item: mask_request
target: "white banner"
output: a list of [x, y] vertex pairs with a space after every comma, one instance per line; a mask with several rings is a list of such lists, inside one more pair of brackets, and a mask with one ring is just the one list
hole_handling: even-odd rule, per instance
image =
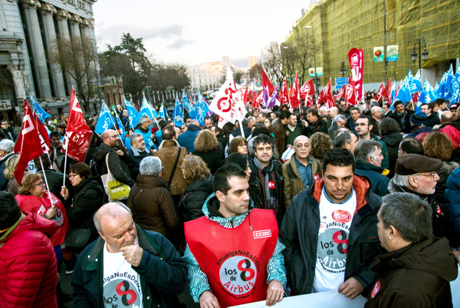
[[[327, 292], [315, 293], [304, 295], [293, 296], [284, 298], [281, 302], [277, 303], [272, 307], [279, 308], [306, 308], [304, 307], [313, 308], [335, 307], [346, 308], [360, 308], [364, 307], [366, 300], [364, 297], [360, 296], [352, 300], [339, 293], [336, 291], [329, 291]], [[455, 308], [460, 308], [460, 279], [458, 276], [456, 280], [450, 283], [451, 287], [453, 306]], [[253, 303], [235, 306], [232, 307], [245, 308], [266, 308], [265, 301], [261, 301]], [[460, 274], [460, 268], [459, 270], [459, 276]]]

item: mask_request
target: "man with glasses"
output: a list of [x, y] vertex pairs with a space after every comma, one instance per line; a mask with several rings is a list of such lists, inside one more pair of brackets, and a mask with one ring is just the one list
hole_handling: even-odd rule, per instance
[[[108, 167], [116, 180], [131, 187], [135, 184], [134, 180], [132, 179], [129, 167], [130, 159], [128, 154], [124, 150], [120, 149], [121, 142], [116, 131], [110, 129], [104, 132], [102, 135], [103, 142], [95, 153], [93, 159], [96, 164], [96, 169], [100, 175], [108, 174]], [[108, 166], [106, 163], [106, 155], [108, 155]]]
[[322, 175], [320, 163], [314, 158], [310, 156], [311, 148], [311, 144], [309, 138], [305, 136], [298, 136], [294, 141], [294, 147], [295, 153], [282, 167], [282, 172], [284, 179], [284, 206], [288, 209], [292, 199], [295, 196], [304, 189], [310, 190], [315, 182], [315, 176], [318, 180]]
[[130, 167], [133, 179], [136, 179], [139, 172], [139, 166], [142, 159], [148, 156], [152, 156], [152, 154], [146, 147], [146, 143], [142, 134], [138, 133], [133, 133], [130, 137], [131, 147], [132, 148], [128, 150], [128, 154], [131, 160]]
[[389, 184], [388, 189], [390, 193], [399, 192], [407, 192], [416, 195], [429, 203], [432, 209], [433, 227], [433, 232], [436, 237], [445, 237], [449, 240], [451, 247], [458, 247], [460, 244], [456, 238], [448, 212], [445, 207], [444, 202], [440, 203], [433, 197], [437, 183], [440, 178], [437, 173], [441, 168], [443, 164], [441, 160], [417, 154], [408, 154], [398, 158], [396, 162], [395, 171], [395, 175]]
[[7, 139], [9, 139], [14, 142], [16, 141], [17, 137], [14, 131], [15, 130], [11, 128], [7, 120], [5, 119], [4, 118], [1, 122], [1, 129], [5, 135]]
[[364, 115], [361, 115], [356, 121], [356, 131], [358, 134], [359, 140], [374, 140], [380, 143], [382, 147], [381, 150], [382, 150], [382, 154], [384, 158], [381, 165], [382, 169], [388, 169], [389, 167], [389, 160], [388, 151], [385, 143], [382, 141], [375, 135], [371, 133], [373, 126], [369, 117]]

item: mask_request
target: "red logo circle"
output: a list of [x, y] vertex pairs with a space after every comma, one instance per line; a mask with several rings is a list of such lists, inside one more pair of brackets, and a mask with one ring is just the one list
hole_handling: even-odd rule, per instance
[[337, 210], [333, 212], [332, 215], [333, 220], [334, 220], [341, 223], [345, 223], [350, 221], [352, 217], [351, 218], [351, 214], [347, 211], [343, 210]]
[[274, 181], [269, 181], [268, 184], [268, 186], [270, 189], [274, 189], [275, 187], [275, 185]]
[[371, 298], [374, 298], [377, 294], [379, 292], [380, 286], [380, 281], [381, 280], [377, 281], [371, 293]]

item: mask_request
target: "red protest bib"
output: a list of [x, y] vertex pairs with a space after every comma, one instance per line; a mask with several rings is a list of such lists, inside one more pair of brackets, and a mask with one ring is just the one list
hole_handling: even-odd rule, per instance
[[217, 298], [221, 307], [234, 306], [266, 299], [267, 289], [267, 265], [274, 251], [278, 237], [278, 229], [275, 216], [272, 210], [253, 209], [247, 216], [242, 224], [235, 228], [226, 228], [215, 222], [203, 217], [185, 223], [185, 234], [187, 242], [201, 269], [207, 276], [212, 292]]

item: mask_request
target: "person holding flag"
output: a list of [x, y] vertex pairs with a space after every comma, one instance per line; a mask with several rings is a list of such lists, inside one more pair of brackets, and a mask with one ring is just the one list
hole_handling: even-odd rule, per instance
[[153, 143], [151, 128], [150, 130], [151, 121], [147, 115], [142, 115], [140, 118], [139, 122], [136, 127], [136, 128], [133, 133], [138, 133], [142, 135], [146, 144], [145, 147], [148, 150], [153, 152], [153, 151], [158, 149], [158, 147]]

